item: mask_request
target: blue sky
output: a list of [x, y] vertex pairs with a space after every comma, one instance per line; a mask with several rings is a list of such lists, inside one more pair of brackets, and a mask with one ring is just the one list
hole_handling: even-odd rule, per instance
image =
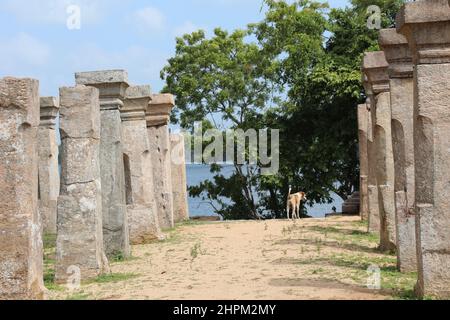
[[[159, 72], [166, 62], [174, 54], [175, 37], [201, 28], [210, 32], [217, 26], [230, 30], [244, 27], [249, 23], [261, 20], [264, 13], [260, 11], [262, 0], [70, 0], [0, 0], [0, 77], [9, 76], [31, 77], [39, 79], [41, 96], [57, 95], [59, 87], [73, 85], [74, 72], [108, 69], [127, 69], [131, 84], [150, 84], [155, 93], [162, 89], [163, 84], [159, 77]], [[73, 3], [81, 8], [81, 30], [69, 30], [66, 25], [68, 15], [65, 10]], [[345, 6], [349, 0], [328, 0], [332, 7]]]

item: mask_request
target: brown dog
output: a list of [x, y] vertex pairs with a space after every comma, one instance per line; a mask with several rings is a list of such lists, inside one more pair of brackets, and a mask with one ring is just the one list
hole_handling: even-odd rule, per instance
[[289, 190], [287, 202], [287, 217], [288, 221], [290, 219], [289, 214], [292, 209], [292, 218], [293, 220], [297, 219], [301, 219], [300, 210], [300, 206], [302, 201], [306, 200], [306, 196], [305, 192], [300, 192], [293, 194], [291, 194], [292, 189], [289, 185]]

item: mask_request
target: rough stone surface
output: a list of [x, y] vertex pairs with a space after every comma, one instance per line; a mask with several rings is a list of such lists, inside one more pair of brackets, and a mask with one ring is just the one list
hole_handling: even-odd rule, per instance
[[380, 248], [383, 250], [394, 250], [396, 247], [395, 204], [394, 183], [395, 178], [391, 127], [391, 112], [389, 86], [388, 65], [383, 52], [370, 52], [364, 54], [363, 65], [363, 72], [367, 77], [368, 84], [370, 87], [370, 94], [374, 94], [371, 100], [371, 110], [374, 146], [371, 146], [370, 157], [373, 156], [374, 163], [371, 164], [372, 170], [375, 168], [376, 176], [376, 182], [378, 186], [378, 204], [380, 220]]
[[359, 139], [359, 147], [360, 169], [360, 213], [362, 220], [367, 221], [369, 214], [368, 187], [369, 164], [368, 153], [368, 149], [369, 111], [366, 104], [358, 105], [358, 117]]
[[396, 211], [398, 267], [401, 272], [411, 272], [417, 270], [414, 205], [415, 201], [414, 149], [413, 125], [414, 113], [413, 71], [412, 56], [406, 38], [394, 29], [382, 29], [380, 33], [380, 45], [383, 49], [389, 64], [390, 88], [392, 119], [392, 135], [395, 171], [395, 181]]
[[396, 225], [394, 184], [395, 178], [394, 163], [392, 142], [391, 121], [390, 92], [384, 92], [376, 95], [376, 110], [375, 141], [377, 153], [377, 182], [379, 190], [379, 201], [381, 222], [381, 250], [395, 250], [396, 246]]
[[127, 82], [128, 74], [123, 70], [110, 70], [108, 71], [80, 72], [75, 75], [77, 84], [81, 84], [94, 87], [99, 90], [101, 117], [101, 133], [100, 154], [102, 197], [103, 223], [103, 233], [105, 250], [108, 257], [112, 257], [116, 255], [121, 255], [125, 257], [129, 257], [131, 253], [130, 249], [129, 232], [128, 222], [126, 209], [125, 178], [125, 171], [123, 151], [123, 143], [120, 110], [123, 106], [123, 101], [126, 90], [129, 86]]
[[150, 144], [151, 156], [153, 166], [155, 194], [158, 212], [158, 217], [161, 228], [172, 228], [174, 225], [173, 202], [171, 168], [170, 149], [170, 136], [168, 124], [170, 119], [170, 115], [171, 111], [174, 106], [174, 100], [172, 95], [165, 94], [161, 95], [153, 95], [152, 100], [149, 104], [146, 112], [147, 130]]
[[185, 149], [185, 145], [184, 136], [181, 134], [170, 134], [171, 146], [171, 174], [172, 178], [173, 206], [174, 221], [179, 222], [189, 220], [189, 214], [187, 198], [187, 185], [186, 172]]
[[414, 112], [415, 116], [414, 131], [415, 150], [416, 212], [416, 224], [418, 268], [419, 278], [416, 290], [420, 296], [430, 295], [442, 298], [450, 298], [450, 161], [449, 153], [450, 147], [450, 102], [449, 95], [450, 73], [450, 5], [448, 1], [429, 0], [418, 2], [407, 3], [400, 12], [397, 18], [397, 30], [407, 37], [412, 53], [415, 66], [414, 79]]
[[102, 208], [101, 185], [99, 156], [100, 148], [100, 116], [98, 90], [92, 87], [78, 86], [77, 87], [60, 89], [60, 127], [62, 142], [61, 162], [62, 166], [61, 181], [61, 191], [58, 201], [56, 264], [56, 279], [57, 283], [63, 283], [69, 279], [71, 275], [69, 268], [73, 266], [80, 268], [82, 280], [94, 278], [100, 274], [108, 271], [109, 267], [104, 251], [102, 225]]
[[[105, 70], [103, 71], [80, 72], [75, 74], [76, 83], [82, 85], [97, 85], [102, 86], [106, 84], [117, 83], [121, 84], [124, 83], [128, 83], [128, 75], [126, 71], [122, 70]], [[104, 88], [106, 91], [106, 86]]]
[[374, 98], [371, 89], [371, 87], [366, 80], [365, 83], [366, 93], [369, 97], [366, 102], [367, 108], [369, 109], [368, 118], [368, 143], [367, 147], [368, 151], [368, 204], [369, 208], [368, 227], [368, 231], [374, 233], [380, 233], [380, 215], [378, 199], [378, 189], [376, 175], [376, 151], [374, 137], [374, 121], [371, 119], [375, 119], [375, 114], [376, 108], [372, 107]]
[[125, 171], [127, 210], [129, 230], [131, 244], [137, 245], [144, 244], [156, 239], [164, 239], [159, 225], [153, 180], [153, 171], [151, 157], [151, 151], [147, 131], [145, 116], [145, 112], [151, 97], [150, 86], [135, 86], [128, 88], [124, 102], [124, 106], [121, 111], [123, 134], [123, 150], [125, 157]]
[[37, 80], [30, 79], [2, 78], [0, 82], [0, 243], [0, 300], [35, 299], [44, 299], [41, 221], [38, 208], [38, 176], [37, 135], [39, 123], [39, 95], [38, 90], [39, 84]]
[[59, 194], [60, 184], [58, 162], [58, 153], [59, 155], [56, 127], [56, 123], [59, 109], [59, 104], [56, 98], [50, 97], [41, 97], [40, 102], [40, 125], [38, 133], [39, 173], [39, 205], [40, 211], [43, 221], [43, 227], [44, 233], [56, 234], [57, 201]]

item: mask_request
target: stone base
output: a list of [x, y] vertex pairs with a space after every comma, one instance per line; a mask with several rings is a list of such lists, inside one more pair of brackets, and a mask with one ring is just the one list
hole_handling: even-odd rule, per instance
[[402, 272], [413, 272], [417, 271], [417, 255], [416, 246], [415, 223], [415, 216], [413, 211], [408, 207], [406, 194], [404, 191], [396, 192], [396, 215], [397, 227], [398, 269]]
[[156, 240], [164, 240], [165, 238], [154, 218], [155, 213], [151, 213], [151, 207], [144, 207], [128, 206], [127, 209], [130, 241], [131, 245], [140, 245], [144, 244], [149, 243]]
[[368, 187], [369, 210], [369, 224], [368, 231], [372, 233], [379, 233], [380, 231], [380, 225], [379, 204], [378, 187], [372, 185]]

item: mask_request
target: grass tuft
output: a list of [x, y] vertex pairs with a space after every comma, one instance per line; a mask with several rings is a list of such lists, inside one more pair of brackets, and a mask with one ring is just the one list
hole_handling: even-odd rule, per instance
[[91, 282], [96, 283], [116, 283], [118, 282], [130, 280], [135, 278], [139, 276], [138, 274], [132, 273], [112, 273], [110, 274], [106, 274], [98, 276], [98, 277]]

